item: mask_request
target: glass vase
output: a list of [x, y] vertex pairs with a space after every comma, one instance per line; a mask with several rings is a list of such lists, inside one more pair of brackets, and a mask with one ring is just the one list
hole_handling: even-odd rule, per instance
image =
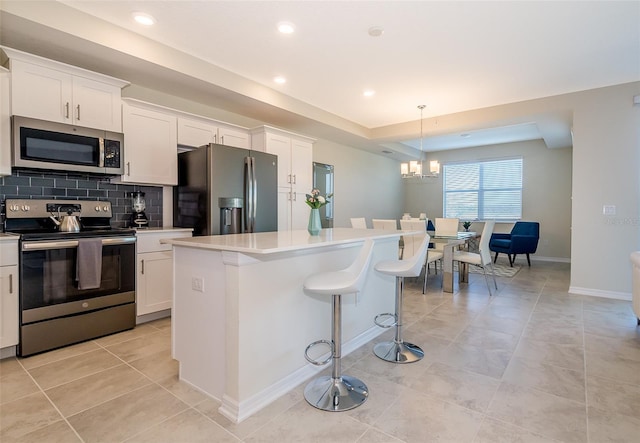
[[314, 209], [312, 208], [310, 213], [308, 225], [308, 231], [310, 235], [314, 236], [318, 236], [321, 230], [321, 223], [319, 209]]

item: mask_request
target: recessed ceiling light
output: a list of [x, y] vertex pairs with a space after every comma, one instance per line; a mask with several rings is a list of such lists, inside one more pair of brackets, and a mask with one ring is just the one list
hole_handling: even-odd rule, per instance
[[135, 21], [140, 24], [147, 26], [150, 26], [156, 23], [156, 20], [151, 15], [144, 13], [140, 12], [136, 12], [132, 14]]
[[370, 97], [376, 94], [374, 90], [365, 90], [363, 93], [364, 96], [366, 97]]
[[275, 83], [282, 84], [286, 83], [286, 78], [282, 76], [277, 76], [273, 79]]
[[292, 23], [288, 22], [282, 22], [278, 23], [277, 28], [280, 33], [286, 34], [290, 34], [294, 32], [295, 31], [295, 27]]
[[380, 26], [373, 26], [368, 29], [368, 34], [373, 37], [380, 37], [384, 32], [384, 28]]

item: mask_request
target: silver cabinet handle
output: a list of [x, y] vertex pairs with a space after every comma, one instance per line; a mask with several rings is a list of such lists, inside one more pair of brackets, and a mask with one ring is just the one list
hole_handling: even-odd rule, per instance
[[290, 184], [292, 183], [292, 175], [290, 174], [288, 174], [287, 182]]
[[9, 293], [12, 294], [13, 294], [13, 274], [9, 274]]
[[292, 184], [296, 184], [296, 174], [293, 174], [293, 180]]
[[79, 122], [80, 118], [80, 106], [78, 103], [77, 108], [77, 119]]
[[130, 176], [130, 162], [127, 162], [127, 176]]
[[224, 145], [224, 135], [221, 136], [221, 140], [220, 144]]
[[65, 118], [69, 119], [69, 106], [70, 106], [69, 102], [66, 102], [65, 107]]
[[213, 142], [214, 144], [217, 143], [217, 134], [214, 134], [213, 137]]
[[146, 260], [142, 259], [141, 262], [141, 274], [144, 275], [144, 261]]

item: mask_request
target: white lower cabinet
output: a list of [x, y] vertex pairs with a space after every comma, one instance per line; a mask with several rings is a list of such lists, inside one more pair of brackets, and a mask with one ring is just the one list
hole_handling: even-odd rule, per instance
[[173, 253], [171, 245], [161, 244], [159, 240], [183, 237], [191, 237], [191, 229], [162, 229], [160, 230], [138, 230], [137, 235], [137, 243], [136, 310], [137, 316], [149, 314], [172, 308], [173, 288]]
[[18, 345], [19, 340], [19, 294], [18, 265], [18, 239], [10, 240], [0, 239], [0, 348]]

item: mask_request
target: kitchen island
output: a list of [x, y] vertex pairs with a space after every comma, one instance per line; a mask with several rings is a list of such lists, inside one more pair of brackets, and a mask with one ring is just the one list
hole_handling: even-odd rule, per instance
[[303, 291], [303, 280], [312, 273], [342, 270], [354, 261], [366, 237], [375, 240], [371, 263], [362, 293], [343, 296], [343, 356], [385, 331], [372, 323], [376, 314], [394, 311], [395, 278], [377, 273], [373, 268], [378, 261], [397, 258], [400, 231], [335, 228], [323, 230], [319, 236], [313, 237], [305, 231], [289, 231], [186, 238], [167, 240], [174, 247], [174, 294], [172, 319], [172, 346], [174, 358], [179, 361], [179, 378], [221, 402], [220, 413], [235, 422], [240, 422], [325, 368], [311, 365], [303, 358], [306, 345], [316, 340], [331, 338], [331, 298], [308, 294]]

